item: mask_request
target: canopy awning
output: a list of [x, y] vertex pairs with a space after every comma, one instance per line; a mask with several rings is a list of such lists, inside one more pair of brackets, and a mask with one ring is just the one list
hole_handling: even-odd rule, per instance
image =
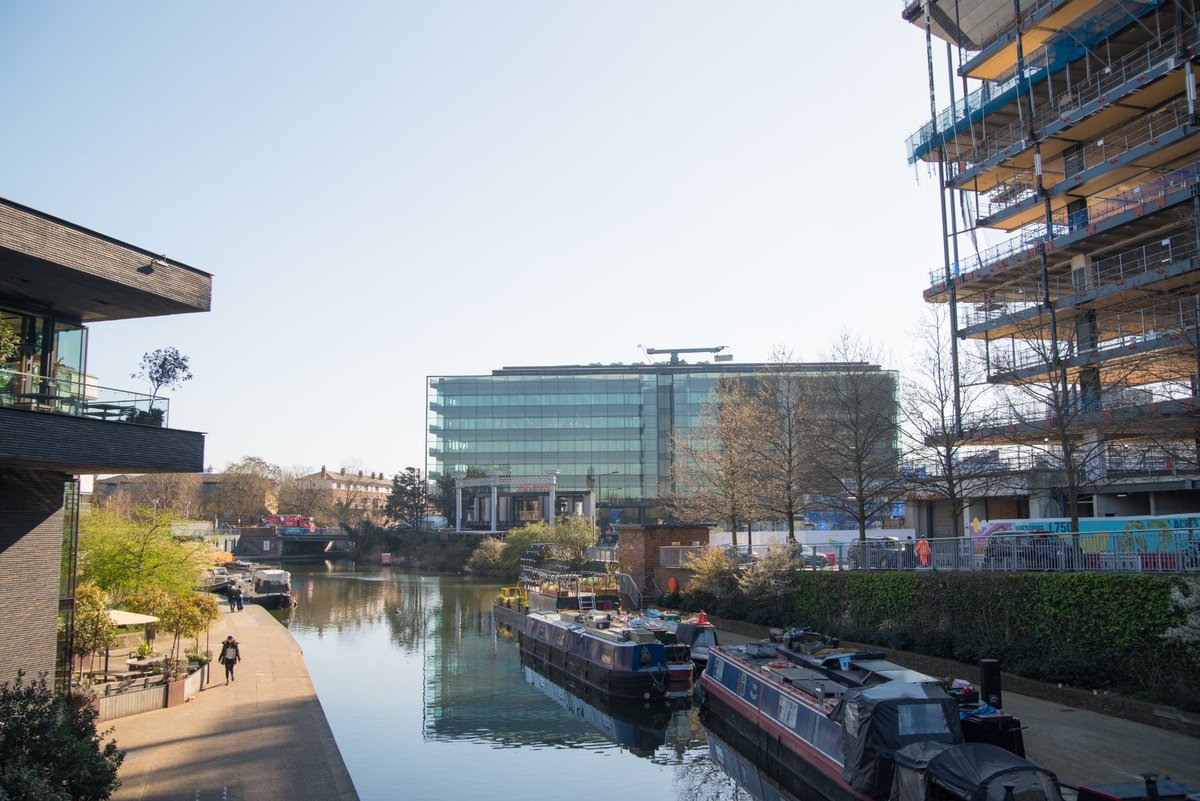
[[154, 623], [159, 621], [158, 617], [128, 611], [112, 609], [114, 610], [108, 610], [109, 617], [116, 626], [128, 626]]

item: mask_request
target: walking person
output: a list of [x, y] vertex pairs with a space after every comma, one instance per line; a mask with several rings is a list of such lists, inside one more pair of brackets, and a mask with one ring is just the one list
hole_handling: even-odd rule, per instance
[[235, 591], [236, 601], [236, 608], [238, 612], [243, 611], [244, 607], [244, 589], [239, 585]]
[[236, 581], [229, 586], [227, 591], [230, 610], [230, 612], [237, 611], [237, 595], [240, 590], [240, 585]]
[[240, 649], [239, 644], [231, 633], [221, 645], [221, 650], [219, 661], [224, 665], [226, 685], [234, 680], [234, 669], [237, 662], [240, 661]]

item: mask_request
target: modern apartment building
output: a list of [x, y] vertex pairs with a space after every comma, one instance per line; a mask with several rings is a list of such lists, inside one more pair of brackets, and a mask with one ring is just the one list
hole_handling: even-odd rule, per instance
[[[721, 378], [750, 379], [777, 370], [814, 378], [830, 374], [831, 365], [820, 363], [773, 365], [761, 363], [686, 363], [674, 358], [670, 363], [505, 367], [486, 375], [428, 377], [427, 476], [433, 481], [456, 473], [482, 476], [491, 471], [504, 476], [523, 477], [500, 502], [500, 520], [529, 521], [545, 517], [545, 478], [548, 471], [558, 470], [555, 491], [556, 514], [590, 511], [590, 498], [595, 498], [601, 521], [649, 524], [668, 517], [657, 501], [672, 475], [672, 437], [694, 427]], [[462, 510], [467, 523], [486, 521], [469, 505]], [[863, 366], [864, 370], [879, 371], [877, 366]]]
[[20, 669], [32, 677], [61, 671], [71, 635], [79, 500], [78, 475], [101, 473], [202, 471], [204, 434], [170, 427], [169, 400], [97, 385], [87, 377], [87, 334], [89, 324], [209, 310], [212, 276], [191, 267], [15, 203], [0, 198], [0, 576], [0, 609], [0, 682], [13, 680]]
[[932, 268], [926, 300], [949, 305], [955, 342], [981, 342], [987, 380], [1004, 400], [985, 415], [961, 417], [963, 438], [979, 446], [1000, 446], [996, 462], [1028, 475], [1031, 516], [1065, 516], [1072, 493], [1082, 515], [1160, 514], [1200, 508], [1197, 411], [1200, 263], [1197, 259], [1200, 186], [1200, 123], [1196, 102], [1197, 53], [1200, 42], [1196, 0], [913, 0], [902, 17], [926, 32], [931, 114], [907, 144], [910, 163], [926, 162], [942, 188], [943, 261]]

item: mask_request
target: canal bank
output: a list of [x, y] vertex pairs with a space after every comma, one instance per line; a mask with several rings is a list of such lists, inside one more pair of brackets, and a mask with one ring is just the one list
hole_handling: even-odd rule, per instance
[[267, 801], [274, 799], [358, 801], [358, 797], [309, 676], [300, 648], [290, 633], [263, 608], [252, 605], [237, 613], [224, 612], [212, 629], [214, 654], [224, 637], [232, 633], [241, 643], [242, 661], [237, 665], [234, 682], [225, 685], [222, 667], [214, 661], [208, 685], [191, 701], [180, 707], [158, 710], [113, 721], [111, 736], [127, 754], [119, 774], [122, 786], [113, 796], [114, 801], [150, 801], [184, 799], [191, 801]]
[[[1005, 685], [1003, 691], [1004, 709], [1021, 720], [1027, 758], [1054, 772], [1062, 782], [1070, 786], [1140, 782], [1144, 773], [1151, 772], [1200, 789], [1200, 766], [1196, 759], [1198, 739], [1180, 731], [1144, 723], [1065, 702], [1055, 691], [1059, 688], [1048, 687], [1046, 699], [1015, 692]], [[718, 629], [718, 639], [722, 644], [739, 645], [765, 637], [770, 629], [741, 622], [710, 618]], [[935, 675], [951, 674], [977, 682], [977, 669], [942, 660], [943, 664], [914, 663], [913, 655], [882, 649], [895, 662]]]

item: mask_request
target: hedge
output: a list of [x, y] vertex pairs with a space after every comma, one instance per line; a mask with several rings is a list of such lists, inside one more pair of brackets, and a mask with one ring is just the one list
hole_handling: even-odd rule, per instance
[[1083, 688], [1111, 690], [1200, 710], [1200, 683], [1193, 680], [1200, 665], [1197, 650], [1163, 638], [1164, 631], [1182, 620], [1170, 605], [1171, 589], [1184, 583], [1179, 577], [1138, 574], [1071, 573], [925, 573], [857, 571], [802, 571], [795, 574], [791, 606], [764, 603], [740, 593], [722, 598], [696, 593], [664, 598], [664, 603], [777, 627], [804, 626], [852, 640], [972, 663], [985, 656], [1000, 659], [1005, 670], [1031, 678]]

